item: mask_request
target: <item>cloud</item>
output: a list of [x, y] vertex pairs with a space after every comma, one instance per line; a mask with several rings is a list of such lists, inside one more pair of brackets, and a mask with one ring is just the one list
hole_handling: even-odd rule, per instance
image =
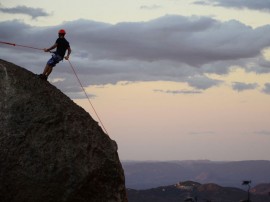
[[233, 89], [239, 92], [247, 90], [251, 90], [256, 89], [259, 85], [255, 83], [245, 83], [237, 82], [233, 82], [232, 87]]
[[[66, 79], [62, 78], [56, 78], [50, 79], [49, 77], [49, 82], [56, 86], [64, 92], [71, 97], [75, 99], [85, 99], [86, 97], [86, 96], [83, 90], [76, 79], [74, 78], [69, 81], [69, 85], [66, 85], [67, 82]], [[86, 92], [88, 97], [91, 99], [93, 99], [97, 97], [96, 95]], [[84, 90], [86, 91], [85, 87]], [[66, 75], [61, 75], [64, 76]], [[67, 75], [66, 77], [68, 77]]]
[[[208, 17], [194, 17], [170, 16], [166, 16], [152, 21], [136, 23], [121, 23], [114, 25], [101, 25], [97, 27], [93, 27], [92, 23], [87, 23], [90, 25], [88, 31], [78, 31], [76, 34], [80, 36], [81, 41], [80, 45], [90, 49], [93, 58], [96, 59], [127, 60], [127, 59], [145, 61], [151, 62], [165, 60], [174, 61], [196, 67], [200, 67], [206, 64], [221, 61], [226, 61], [250, 58], [259, 55], [262, 49], [270, 45], [269, 37], [262, 32], [270, 32], [270, 27], [266, 26], [261, 29], [253, 29], [236, 21], [220, 22]], [[253, 41], [254, 45], [251, 49], [247, 42]], [[73, 22], [66, 25], [67, 26], [74, 27]]]
[[253, 61], [255, 62], [250, 63], [249, 67], [246, 68], [247, 72], [252, 71], [250, 72], [255, 72], [259, 74], [270, 73], [270, 61], [265, 59], [265, 57], [264, 56], [260, 56], [256, 58], [257, 59]]
[[202, 75], [198, 75], [187, 79], [187, 82], [189, 85], [198, 89], [202, 89], [204, 90], [210, 88], [214, 86], [216, 86], [222, 83], [222, 81], [214, 79], [209, 79], [211, 78]]
[[263, 135], [270, 136], [270, 131], [264, 130], [260, 130], [262, 131], [255, 131], [254, 134], [259, 135]]
[[216, 133], [212, 131], [202, 131], [198, 132], [190, 132], [189, 135], [215, 135]]
[[210, 5], [224, 7], [241, 9], [247, 8], [246, 9], [263, 11], [268, 12], [270, 12], [270, 1], [268, 0], [229, 0], [203, 0], [199, 1], [196, 1], [195, 4], [204, 5]]
[[10, 8], [6, 8], [0, 7], [0, 12], [12, 14], [22, 14], [27, 15], [32, 17], [32, 19], [35, 19], [39, 17], [45, 17], [51, 15], [45, 11], [41, 8], [33, 8], [25, 6], [15, 6], [17, 7]]
[[270, 83], [266, 83], [263, 90], [261, 91], [267, 94], [270, 94]]
[[149, 5], [151, 6], [147, 5], [144, 5], [140, 7], [140, 9], [147, 10], [152, 10], [159, 9], [162, 7], [159, 5]]
[[209, 1], [205, 0], [199, 0], [201, 1], [196, 1], [192, 4], [203, 5], [211, 5], [211, 3]]
[[[170, 81], [187, 83], [196, 90], [204, 90], [221, 84], [222, 81], [210, 78], [207, 74], [227, 74], [232, 66], [238, 66], [256, 72], [269, 72], [269, 62], [262, 59], [262, 51], [270, 45], [270, 25], [257, 28], [252, 28], [237, 21], [222, 22], [209, 17], [194, 16], [190, 17], [168, 15], [163, 17], [144, 22], [130, 22], [111, 24], [80, 19], [49, 27], [34, 27], [19, 21], [8, 21], [0, 22], [0, 28], [1, 32], [0, 41], [6, 41], [41, 48], [47, 48], [54, 44], [57, 37], [57, 31], [62, 28], [66, 29], [67, 33], [66, 37], [71, 44], [72, 52], [70, 59], [82, 81], [84, 86], [95, 85], [115, 84], [121, 81], [129, 82], [144, 81]], [[0, 57], [24, 67], [36, 73], [40, 73], [51, 55], [40, 51], [0, 44]], [[72, 89], [78, 91], [73, 73], [66, 61], [59, 63], [54, 69], [51, 78], [65, 78], [65, 80], [54, 84], [59, 86], [68, 92]], [[71, 89], [67, 89], [64, 85], [68, 85]]]
[[167, 91], [159, 89], [155, 89], [154, 92], [157, 92], [171, 94], [201, 94], [202, 92], [203, 91], [195, 90], [165, 90]]
[[8, 21], [0, 22], [1, 32], [1, 36], [0, 34], [1, 40], [6, 40], [11, 41], [15, 39], [20, 38], [19, 36], [18, 38], [18, 33], [19, 33], [23, 34], [27, 32], [27, 30], [31, 30], [32, 27], [21, 22], [16, 20], [12, 20], [14, 21]]

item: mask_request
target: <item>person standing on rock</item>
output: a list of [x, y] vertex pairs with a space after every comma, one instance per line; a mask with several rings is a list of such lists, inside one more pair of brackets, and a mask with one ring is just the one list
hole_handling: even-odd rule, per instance
[[[54, 66], [58, 63], [64, 58], [67, 60], [68, 60], [71, 53], [71, 49], [69, 43], [65, 38], [65, 35], [66, 33], [64, 29], [60, 29], [58, 33], [59, 38], [56, 41], [54, 45], [49, 48], [44, 48], [44, 52], [48, 52], [56, 48], [56, 50], [53, 54], [51, 59], [49, 59], [44, 69], [43, 73], [39, 75], [40, 78], [46, 80], [52, 71]], [[67, 54], [65, 57], [66, 52], [67, 50]]]

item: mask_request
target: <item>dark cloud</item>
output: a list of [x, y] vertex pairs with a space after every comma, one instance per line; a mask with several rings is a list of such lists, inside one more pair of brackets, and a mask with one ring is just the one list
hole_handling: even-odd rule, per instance
[[234, 90], [238, 91], [239, 92], [247, 90], [251, 90], [256, 89], [259, 85], [255, 83], [247, 83], [237, 82], [233, 82], [232, 86]]
[[263, 11], [270, 12], [270, 1], [268, 0], [199, 0], [201, 1], [196, 1], [195, 4], [204, 5], [210, 5], [224, 7], [232, 8], [245, 9], [243, 8], [254, 10], [258, 10]]
[[154, 92], [157, 92], [171, 94], [201, 94], [202, 92], [203, 91], [195, 90], [165, 90], [155, 89]]
[[270, 73], [270, 61], [265, 59], [263, 56], [258, 56], [260, 57], [257, 57], [255, 61], [249, 65], [250, 66], [245, 69], [248, 71], [255, 72], [259, 74]]
[[222, 81], [213, 79], [210, 79], [210, 78], [206, 76], [201, 75], [197, 76], [199, 75], [195, 76], [194, 76], [187, 79], [187, 83], [191, 86], [198, 89], [202, 89], [204, 90], [210, 88], [214, 86], [216, 86], [222, 83]]
[[33, 8], [25, 6], [18, 6], [16, 7], [10, 8], [6, 8], [0, 7], [0, 12], [12, 14], [22, 14], [30, 16], [34, 19], [38, 17], [45, 17], [51, 15], [45, 11], [41, 8]]
[[267, 83], [264, 85], [264, 89], [262, 91], [267, 94], [270, 94], [270, 83]]
[[17, 20], [12, 20], [14, 21], [8, 21], [0, 22], [1, 31], [1, 35], [0, 36], [2, 40], [12, 40], [18, 38], [18, 34], [23, 34], [28, 31], [26, 30], [31, 30], [31, 26], [24, 24], [21, 22]]
[[[209, 78], [206, 74], [225, 74], [229, 72], [231, 66], [237, 65], [250, 71], [258, 72], [269, 71], [269, 62], [263, 59], [262, 51], [270, 45], [270, 25], [254, 29], [237, 21], [220, 22], [209, 17], [201, 17], [165, 16], [154, 20], [143, 22], [120, 23], [115, 25], [87, 20], [78, 20], [64, 23], [58, 26], [44, 27], [33, 27], [18, 21], [10, 21], [0, 22], [0, 28], [1, 32], [0, 41], [6, 41], [41, 48], [47, 48], [54, 44], [59, 29], [64, 28], [67, 32], [66, 38], [69, 40], [73, 51], [70, 59], [82, 81], [84, 86], [93, 85], [115, 84], [121, 81], [131, 82], [142, 81], [171, 81], [188, 83], [192, 87], [199, 90], [207, 89], [220, 84], [222, 81]], [[40, 51], [0, 44], [0, 57], [24, 67], [36, 73], [40, 73], [43, 69], [51, 54]], [[65, 78], [64, 82], [70, 89], [65, 88], [60, 82], [55, 83], [68, 92], [72, 90], [77, 91], [73, 73], [66, 61], [59, 63], [54, 69], [51, 78]]]
[[[235, 60], [254, 57], [260, 54], [262, 49], [270, 45], [270, 41], [268, 36], [264, 32], [270, 32], [270, 26], [266, 26], [260, 29], [254, 29], [236, 21], [230, 21], [222, 23], [211, 18], [199, 17], [166, 16], [149, 22], [131, 23], [121, 23], [114, 25], [107, 25], [103, 24], [99, 26], [93, 26], [93, 23], [89, 23], [87, 31], [77, 31], [71, 34], [81, 38], [80, 42], [75, 42], [81, 47], [90, 48], [91, 56], [95, 59], [126, 60], [137, 60], [150, 62], [159, 60], [167, 60], [180, 62], [195, 67], [200, 67], [206, 64], [221, 61]], [[66, 26], [74, 27], [74, 22], [66, 24]], [[247, 42], [253, 43], [251, 47]]]

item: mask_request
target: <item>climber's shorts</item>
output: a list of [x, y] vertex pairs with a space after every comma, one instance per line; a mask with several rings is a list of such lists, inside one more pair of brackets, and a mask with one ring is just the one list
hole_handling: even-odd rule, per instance
[[47, 63], [47, 65], [51, 66], [52, 67], [53, 67], [62, 60], [64, 59], [60, 56], [56, 54], [54, 54], [53, 53], [52, 58], [49, 59]]

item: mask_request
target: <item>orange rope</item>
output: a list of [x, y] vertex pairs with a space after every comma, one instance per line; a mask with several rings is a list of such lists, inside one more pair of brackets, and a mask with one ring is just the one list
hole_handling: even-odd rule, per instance
[[13, 43], [8, 42], [0, 41], [0, 43], [13, 46], [17, 46], [27, 48], [38, 50], [44, 50], [40, 48], [36, 48], [31, 46], [21, 45]]

